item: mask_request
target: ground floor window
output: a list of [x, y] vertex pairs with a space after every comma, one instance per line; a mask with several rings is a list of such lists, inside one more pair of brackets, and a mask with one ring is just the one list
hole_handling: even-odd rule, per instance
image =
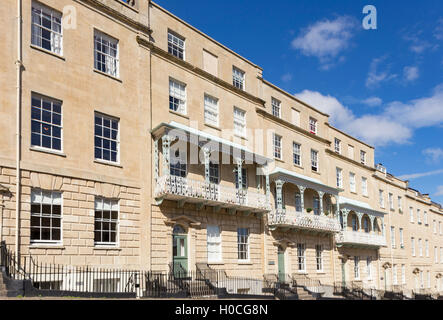
[[300, 271], [306, 271], [305, 251], [305, 244], [299, 244], [301, 243], [297, 244], [297, 251], [298, 269]]
[[61, 193], [57, 192], [45, 191], [37, 189], [33, 189], [31, 192], [31, 242], [59, 242], [61, 239], [62, 198]]
[[207, 247], [208, 261], [209, 263], [214, 262], [219, 262], [222, 260], [221, 249], [221, 240], [220, 229], [218, 226], [214, 225], [208, 225], [207, 228]]
[[322, 250], [322, 246], [320, 245], [316, 245], [316, 261], [317, 271], [323, 271], [323, 267]]
[[249, 229], [245, 228], [238, 228], [238, 260], [249, 260]]
[[118, 205], [118, 200], [96, 197], [95, 202], [95, 217], [94, 238], [95, 244], [102, 245], [115, 245], [117, 242], [117, 237], [118, 215], [119, 210]]

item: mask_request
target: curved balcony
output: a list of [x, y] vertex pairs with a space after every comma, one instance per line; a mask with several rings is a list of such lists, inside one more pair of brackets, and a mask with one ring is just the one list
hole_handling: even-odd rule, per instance
[[352, 231], [346, 230], [348, 231], [342, 231], [336, 235], [336, 241], [337, 245], [355, 246], [358, 247], [362, 246], [371, 247], [379, 247], [386, 246], [386, 241], [385, 236], [377, 234], [364, 232]]
[[339, 222], [335, 219], [327, 216], [317, 215], [295, 211], [292, 211], [283, 209], [281, 210], [273, 210], [269, 215], [269, 220], [268, 222], [270, 226], [275, 227], [292, 228], [311, 231], [334, 233], [340, 231], [340, 226]]
[[263, 213], [269, 211], [270, 207], [266, 195], [250, 191], [237, 189], [233, 187], [228, 187], [210, 183], [203, 181], [198, 181], [176, 176], [165, 175], [158, 178], [154, 193], [158, 204], [165, 199], [178, 201], [182, 204], [185, 203], [194, 203], [202, 205], [206, 205], [216, 207], [234, 209], [241, 211], [248, 211], [258, 213]]

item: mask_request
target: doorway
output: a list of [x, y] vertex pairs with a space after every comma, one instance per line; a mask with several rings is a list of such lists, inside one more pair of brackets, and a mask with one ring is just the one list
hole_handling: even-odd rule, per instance
[[188, 270], [188, 256], [187, 239], [187, 235], [182, 226], [176, 225], [173, 230], [173, 272], [175, 277], [186, 277]]

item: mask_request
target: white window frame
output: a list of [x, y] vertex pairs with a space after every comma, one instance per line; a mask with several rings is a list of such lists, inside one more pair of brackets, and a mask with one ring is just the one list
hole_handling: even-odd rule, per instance
[[238, 68], [234, 66], [233, 67], [233, 86], [241, 90], [245, 91], [245, 72]]
[[[39, 149], [46, 150], [53, 152], [63, 153], [64, 144], [63, 133], [63, 102], [59, 100], [41, 95], [33, 92], [31, 95], [31, 147]], [[51, 147], [43, 147], [43, 138], [50, 139]], [[54, 127], [60, 129], [60, 137], [54, 136], [53, 131]], [[54, 139], [60, 140], [60, 149], [54, 148]], [[55, 115], [60, 116], [60, 124], [55, 124], [53, 120]], [[39, 137], [39, 145], [33, 143], [33, 137]], [[49, 115], [50, 121], [44, 121], [44, 115]], [[60, 106], [60, 113], [55, 111], [55, 105]], [[48, 134], [43, 133], [44, 129], [45, 128], [49, 129], [50, 133]], [[43, 106], [49, 104], [51, 110], [49, 110]], [[34, 117], [38, 112], [40, 119], [34, 118]], [[33, 104], [38, 100], [39, 102], [39, 106]], [[34, 125], [38, 126], [39, 130], [35, 130]]]
[[219, 100], [211, 95], [205, 94], [204, 97], [204, 117], [205, 123], [214, 126], [219, 127]]
[[297, 246], [297, 260], [298, 272], [301, 273], [305, 273], [306, 271], [306, 245], [303, 243], [298, 243]]
[[[170, 111], [179, 113], [185, 115], [186, 115], [187, 111], [187, 85], [184, 83], [175, 79], [171, 78], [169, 78], [169, 103], [168, 101]], [[176, 101], [171, 102], [171, 98], [178, 100]], [[175, 105], [177, 105], [177, 109], [175, 110], [174, 111]]]
[[[31, 232], [29, 236], [30, 241], [31, 245], [34, 244], [41, 244], [45, 243], [50, 244], [62, 244], [63, 240], [63, 194], [59, 192], [47, 190], [43, 190], [38, 188], [32, 188], [31, 191], [31, 204], [30, 217], [31, 215], [30, 228]], [[42, 231], [43, 227], [42, 219], [50, 219], [50, 225], [48, 229], [50, 230], [50, 238], [52, 238], [53, 229], [59, 229], [60, 236], [60, 240], [42, 240]], [[32, 228], [40, 229], [40, 239], [32, 239]], [[51, 213], [42, 213], [42, 205], [49, 205], [51, 208]], [[32, 225], [32, 217], [40, 219], [40, 226], [36, 226]], [[53, 214], [53, 206], [60, 206], [60, 214]], [[59, 219], [60, 227], [53, 227], [52, 225], [53, 219]], [[32, 206], [35, 205], [40, 205], [40, 212], [33, 213]]]
[[[301, 144], [294, 142], [293, 143], [293, 164], [297, 166], [302, 166], [302, 161], [301, 148]], [[298, 159], [298, 163], [297, 164], [297, 160], [296, 162], [297, 158]]]
[[354, 258], [354, 278], [355, 280], [359, 280], [360, 278], [360, 267], [359, 265], [360, 261], [360, 257], [356, 256]]
[[366, 152], [362, 150], [360, 150], [360, 160], [361, 164], [366, 165]]
[[334, 141], [334, 149], [336, 153], [341, 154], [341, 140], [337, 138], [335, 138]]
[[102, 214], [105, 210], [105, 205], [107, 205], [110, 211], [116, 211], [112, 209], [116, 209], [117, 213], [117, 219], [113, 219], [110, 212], [110, 219], [101, 218], [97, 218], [94, 212], [94, 222], [107, 223], [111, 224], [115, 224], [115, 241], [99, 241], [95, 241], [95, 232], [100, 231], [100, 232], [107, 231], [111, 234], [112, 233], [111, 229], [105, 231], [102, 227], [100, 230], [95, 229], [95, 224], [94, 227], [94, 246], [119, 246], [119, 230], [120, 208], [120, 202], [118, 199], [101, 197], [97, 196], [94, 201], [94, 211], [102, 211]]
[[[62, 13], [59, 12], [47, 6], [35, 1], [32, 1], [31, 26], [31, 44], [40, 48], [51, 52], [59, 56], [63, 56], [63, 24]], [[46, 41], [50, 41], [50, 49], [44, 48], [43, 43], [42, 30], [48, 31], [50, 34], [50, 39], [45, 39]], [[51, 24], [50, 28], [43, 26], [42, 20], [44, 15], [47, 19], [45, 20], [50, 20]]]
[[434, 234], [437, 234], [437, 225], [436, 220], [433, 220], [433, 230]]
[[421, 217], [421, 213], [419, 207], [417, 210], [417, 222], [418, 224], [422, 224]]
[[428, 223], [428, 216], [427, 211], [424, 211], [423, 216], [424, 223], [427, 227]]
[[272, 97], [271, 99], [272, 111], [272, 115], [277, 117], [280, 118], [281, 118], [281, 101]]
[[[241, 137], [245, 137], [246, 135], [246, 111], [236, 107], [234, 107], [233, 116], [234, 114], [234, 133], [239, 136]], [[238, 130], [241, 129], [241, 131]]]
[[283, 156], [282, 151], [283, 151], [282, 146], [282, 136], [279, 135], [275, 133], [273, 133], [273, 155], [275, 159], [277, 159], [282, 160]]
[[343, 176], [342, 171], [344, 171], [340, 168], [336, 167], [336, 179], [337, 187], [339, 188], [343, 188]]
[[356, 182], [355, 173], [350, 172], [349, 177], [350, 187], [350, 191], [355, 193], [356, 191]]
[[[218, 225], [207, 225], [207, 251], [208, 263], [218, 263], [222, 262], [222, 238], [220, 228]], [[212, 251], [211, 248], [215, 248]]]
[[436, 246], [434, 246], [434, 262], [436, 263], [440, 262], [438, 260], [438, 247]]
[[413, 237], [411, 237], [411, 254], [414, 258], [416, 255], [415, 240], [415, 238]]
[[318, 245], [318, 243], [315, 247], [316, 253], [316, 268], [317, 272], [323, 272], [323, 249], [322, 245]]
[[422, 240], [420, 237], [418, 240], [419, 256], [419, 257], [423, 257], [423, 245]]
[[318, 122], [315, 118], [311, 117], [309, 119], [309, 129], [310, 133], [317, 135], [318, 133]]
[[[102, 72], [116, 78], [119, 78], [119, 40], [97, 29], [94, 29], [94, 69], [100, 72]], [[108, 43], [108, 50], [97, 50], [97, 42], [99, 42], [102, 47]], [[100, 63], [104, 69], [99, 66], [99, 62], [97, 59], [97, 54], [99, 54], [106, 59], [105, 61]], [[115, 50], [115, 56], [111, 54], [111, 50]]]
[[403, 211], [402, 204], [402, 197], [400, 196], [398, 196], [398, 206], [399, 210], [402, 214]]
[[392, 271], [393, 275], [393, 285], [397, 285], [398, 284], [397, 273], [397, 265], [395, 264], [394, 263]]
[[364, 196], [368, 196], [368, 186], [367, 182], [368, 182], [367, 178], [363, 177], [362, 178], [362, 195]]
[[400, 248], [402, 248], [403, 250], [404, 246], [404, 232], [403, 234], [404, 229], [403, 228], [399, 228], [399, 232], [400, 244]]
[[[311, 149], [311, 170], [315, 172], [319, 172], [319, 160], [318, 155], [319, 157], [319, 152], [317, 150]], [[314, 156], [315, 154], [315, 158]]]
[[426, 257], [429, 257], [429, 240], [427, 239], [425, 239], [425, 251]]
[[395, 229], [395, 227], [393, 226], [391, 226], [391, 231], [390, 229], [391, 237], [391, 247], [395, 249], [396, 247]]
[[380, 189], [379, 192], [379, 204], [381, 208], [385, 208], [384, 199], [384, 191]]
[[410, 211], [409, 209], [410, 213], [410, 222], [413, 223], [414, 223], [414, 211], [413, 207], [409, 207]]
[[[103, 114], [99, 112], [95, 112], [94, 115], [94, 159], [97, 161], [115, 164], [120, 164], [120, 119]], [[116, 144], [116, 159], [114, 162], [112, 159], [112, 155], [111, 155], [113, 151], [111, 146], [114, 141]], [[109, 150], [110, 156], [110, 160], [104, 159], [104, 150]], [[95, 127], [100, 125], [102, 132], [101, 136], [97, 134]], [[109, 129], [111, 136], [109, 137], [105, 137], [104, 132], [105, 128]], [[96, 149], [101, 149], [101, 158], [96, 158]], [[108, 140], [110, 145], [108, 149], [104, 147], [104, 140]], [[96, 124], [96, 117], [101, 117], [101, 125]], [[96, 146], [96, 138], [101, 139], [101, 146]], [[110, 128], [104, 126], [104, 121], [110, 121]], [[112, 136], [112, 132], [117, 131], [116, 140]], [[117, 122], [117, 129], [114, 129], [112, 125], [113, 122]]]
[[390, 209], [390, 210], [394, 210], [394, 205], [393, 194], [391, 193], [388, 194], [388, 198]]
[[[174, 56], [179, 59], [184, 60], [185, 60], [186, 48], [186, 43], [185, 38], [175, 32], [171, 30], [168, 30], [168, 53]], [[181, 53], [182, 57], [179, 57]]]
[[[250, 259], [250, 233], [249, 228], [238, 228], [237, 231], [237, 247], [238, 257], [238, 261], [249, 261]], [[240, 251], [239, 249], [240, 245], [242, 245], [246, 246], [246, 251]], [[241, 257], [241, 253], [245, 253], [246, 254], [246, 258]], [[242, 241], [244, 237], [246, 237], [246, 242]], [[241, 234], [240, 230], [242, 230]], [[244, 231], [246, 231], [246, 233], [243, 232]]]

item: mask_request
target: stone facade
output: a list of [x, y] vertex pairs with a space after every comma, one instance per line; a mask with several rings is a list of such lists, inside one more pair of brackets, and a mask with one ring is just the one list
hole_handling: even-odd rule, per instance
[[[277, 274], [281, 270], [290, 275], [305, 274], [326, 284], [357, 281], [370, 288], [390, 288], [394, 285], [403, 285], [409, 290], [429, 287], [434, 291], [443, 291], [443, 209], [427, 196], [409, 188], [407, 181], [399, 180], [374, 164], [374, 148], [328, 124], [328, 116], [263, 79], [262, 69], [150, 1], [90, 0], [42, 0], [38, 2], [65, 15], [74, 14], [75, 26], [63, 29], [63, 54], [56, 54], [31, 44], [31, 8], [34, 1], [23, 1], [21, 92], [20, 163], [21, 177], [18, 249], [16, 234], [16, 130], [15, 121], [17, 92], [10, 82], [16, 77], [17, 20], [13, 0], [0, 8], [0, 16], [8, 32], [0, 33], [0, 42], [9, 45], [0, 57], [0, 132], [4, 138], [0, 142], [0, 184], [5, 191], [0, 194], [2, 202], [1, 238], [13, 249], [25, 255], [30, 254], [39, 261], [69, 265], [83, 265], [167, 271], [174, 260], [174, 227], [180, 226], [187, 236], [187, 267], [193, 271], [197, 263], [208, 263], [212, 268], [225, 270], [229, 275], [262, 278], [264, 274]], [[62, 151], [34, 147], [31, 142], [31, 98], [34, 93], [61, 101], [63, 118]], [[62, 192], [62, 238], [58, 243], [44, 244], [31, 242], [31, 190]], [[96, 112], [119, 120], [119, 162], [101, 161], [94, 156], [94, 116]], [[119, 202], [118, 241], [110, 246], [97, 245], [94, 241], [94, 202], [97, 197], [113, 199]], [[118, 40], [118, 76], [112, 76], [94, 68], [94, 34], [96, 30]], [[198, 162], [187, 165], [185, 177], [171, 177], [170, 156], [175, 144], [170, 134], [176, 128], [186, 133], [187, 163], [198, 154]], [[185, 86], [185, 109], [182, 113], [168, 108], [171, 79]], [[208, 225], [219, 227], [221, 260], [208, 262]], [[205, 123], [205, 94], [218, 100], [218, 125]], [[168, 53], [168, 33], [173, 33], [185, 42], [184, 60]], [[245, 112], [246, 134], [234, 134], [234, 107]], [[249, 230], [247, 259], [239, 259], [239, 228]], [[221, 153], [189, 138], [192, 134], [202, 136], [228, 149]], [[218, 166], [218, 183], [210, 183], [210, 161], [220, 160], [224, 155], [229, 161]], [[233, 68], [244, 71], [243, 89], [233, 86]], [[275, 135], [282, 138], [279, 158], [273, 145]], [[294, 162], [293, 143], [300, 144], [299, 162]], [[342, 169], [341, 185], [337, 185], [337, 168]], [[273, 112], [273, 101], [279, 101], [280, 112]], [[415, 257], [410, 246], [412, 236], [415, 240]], [[395, 231], [395, 247], [391, 242], [391, 230]], [[340, 150], [335, 149], [335, 138], [340, 140]], [[316, 167], [312, 160], [313, 151], [317, 156]], [[246, 162], [248, 154], [254, 156], [254, 161]], [[422, 244], [422, 257], [418, 247], [419, 238]], [[413, 210], [414, 222], [410, 218], [410, 206]], [[421, 225], [417, 219], [417, 208], [421, 216]], [[315, 120], [316, 131], [309, 125]], [[298, 270], [301, 260], [305, 270]], [[256, 173], [267, 168], [264, 175]]]

